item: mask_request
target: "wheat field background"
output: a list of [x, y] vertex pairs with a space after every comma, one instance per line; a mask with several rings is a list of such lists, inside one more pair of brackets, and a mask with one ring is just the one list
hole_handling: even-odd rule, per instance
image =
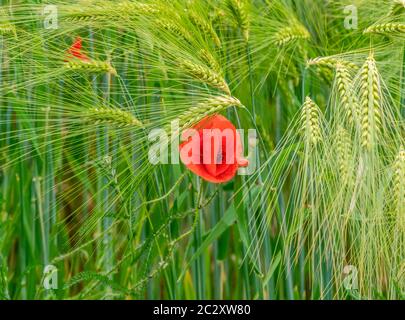
[[[0, 15], [0, 299], [405, 299], [405, 2], [401, 0], [147, 0], [1, 1]], [[175, 120], [183, 131], [220, 114], [243, 132], [244, 155], [255, 168], [252, 173], [214, 184], [182, 163], [156, 164], [150, 162], [150, 132], [157, 128], [169, 133], [169, 149], [176, 136], [168, 131]], [[255, 139], [247, 137], [249, 129], [257, 134]]]

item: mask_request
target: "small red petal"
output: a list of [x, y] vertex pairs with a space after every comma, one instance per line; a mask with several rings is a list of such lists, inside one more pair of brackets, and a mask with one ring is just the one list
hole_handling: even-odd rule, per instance
[[80, 50], [82, 47], [82, 41], [81, 37], [77, 37], [75, 41], [71, 47], [72, 48], [74, 48]]
[[82, 39], [79, 37], [77, 37], [75, 41], [72, 45], [68, 50], [68, 58], [70, 59], [75, 58], [79, 59], [83, 61], [90, 61], [90, 60], [86, 55], [81, 52], [82, 44]]

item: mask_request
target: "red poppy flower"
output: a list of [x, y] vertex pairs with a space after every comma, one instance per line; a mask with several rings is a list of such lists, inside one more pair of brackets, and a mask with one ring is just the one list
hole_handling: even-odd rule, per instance
[[242, 158], [242, 146], [240, 136], [231, 122], [220, 114], [214, 116], [205, 118], [192, 128], [183, 132], [182, 137], [187, 140], [180, 145], [180, 156], [183, 163], [194, 173], [206, 180], [213, 183], [222, 183], [231, 180], [235, 175], [239, 167], [244, 167], [248, 165], [248, 161]]
[[81, 52], [82, 46], [82, 39], [79, 37], [78, 36], [72, 46], [68, 49], [68, 57], [69, 59], [76, 58], [86, 62], [91, 60], [86, 56], [86, 55]]

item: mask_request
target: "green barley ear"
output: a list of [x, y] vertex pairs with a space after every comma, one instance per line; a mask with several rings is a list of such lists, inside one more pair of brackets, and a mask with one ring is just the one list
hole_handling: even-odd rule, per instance
[[187, 43], [192, 43], [192, 35], [184, 28], [178, 24], [169, 20], [165, 20], [164, 19], [160, 20], [156, 20], [159, 27], [169, 32], [173, 35], [183, 40]]
[[376, 64], [373, 55], [370, 55], [367, 59], [361, 70], [360, 87], [361, 122], [361, 136], [362, 146], [369, 151], [377, 142], [379, 133], [381, 129], [381, 106], [380, 81]]
[[337, 161], [338, 161], [340, 177], [342, 181], [348, 181], [351, 176], [349, 171], [350, 165], [350, 160], [352, 152], [352, 148], [350, 136], [346, 129], [339, 127], [337, 131], [337, 146], [336, 150], [337, 154]]
[[364, 34], [376, 34], [374, 33], [380, 34], [384, 34], [388, 35], [393, 34], [401, 34], [405, 33], [405, 24], [403, 23], [396, 23], [392, 22], [392, 23], [377, 24], [368, 28], [364, 30]]
[[405, 231], [405, 172], [405, 150], [402, 146], [398, 155], [395, 162], [394, 167], [394, 176], [393, 180], [394, 194], [394, 205], [398, 215], [397, 219], [401, 228]]
[[344, 64], [337, 63], [336, 68], [336, 74], [335, 78], [340, 99], [348, 120], [350, 124], [354, 124], [358, 120], [360, 106], [359, 105], [353, 91], [353, 83], [350, 76], [349, 72]]
[[228, 7], [232, 14], [236, 22], [240, 28], [242, 32], [244, 38], [247, 42], [249, 39], [249, 28], [250, 24], [248, 10], [248, 5], [247, 0], [226, 0], [227, 7]]
[[338, 64], [344, 67], [349, 70], [357, 70], [358, 68], [359, 67], [355, 64], [351, 62], [341, 59], [333, 57], [316, 57], [318, 58], [311, 59], [307, 61], [307, 67], [312, 66], [324, 66], [334, 70], [337, 66]]
[[329, 81], [333, 81], [334, 76], [332, 71], [336, 70], [338, 64], [342, 65], [344, 67], [348, 70], [357, 70], [358, 66], [357, 65], [353, 63], [339, 58], [333, 57], [316, 57], [318, 58], [311, 59], [307, 61], [307, 68], [313, 66], [317, 67], [317, 73], [324, 77], [325, 79]]
[[15, 37], [16, 37], [17, 33], [15, 26], [10, 22], [8, 13], [3, 9], [0, 9], [0, 35], [3, 36], [11, 35]]
[[199, 28], [201, 32], [210, 37], [214, 43], [217, 47], [221, 47], [221, 41], [213, 27], [211, 23], [198, 16], [198, 15], [190, 11], [189, 16], [189, 17], [192, 23]]
[[219, 64], [212, 54], [208, 51], [205, 49], [201, 49], [199, 53], [200, 57], [206, 64], [210, 69], [214, 71], [218, 74], [222, 74], [222, 72]]
[[230, 95], [230, 90], [227, 84], [223, 78], [219, 74], [212, 70], [202, 65], [194, 63], [190, 61], [184, 59], [180, 61], [180, 67], [188, 74], [192, 77], [210, 86], [218, 89], [229, 95]]
[[68, 70], [71, 70], [84, 72], [89, 73], [109, 73], [116, 76], [117, 75], [117, 71], [116, 70], [110, 63], [102, 61], [95, 60], [85, 61], [79, 59], [75, 59], [64, 63], [64, 67]]
[[305, 142], [311, 145], [316, 145], [321, 138], [320, 119], [320, 110], [318, 106], [312, 101], [310, 97], [306, 97], [306, 100], [302, 107], [301, 116], [301, 129], [305, 138]]
[[309, 33], [303, 26], [297, 25], [298, 26], [291, 27], [287, 27], [283, 28], [277, 32], [274, 36], [273, 40], [275, 44], [279, 47], [283, 47], [288, 45], [293, 42], [300, 40], [306, 40], [310, 38], [310, 34]]
[[130, 112], [116, 108], [106, 107], [94, 107], [96, 108], [91, 108], [85, 112], [84, 117], [84, 121], [89, 124], [102, 124], [118, 128], [139, 127], [137, 128], [143, 127], [142, 123], [133, 115]]
[[3, 36], [9, 35], [16, 36], [16, 29], [14, 25], [10, 24], [0, 24], [0, 35]]
[[63, 8], [64, 12], [62, 14], [61, 20], [65, 22], [74, 23], [88, 23], [100, 21], [108, 19], [109, 15], [111, 16], [111, 10], [102, 6], [96, 6], [98, 7], [91, 6], [90, 9], [87, 5], [85, 6], [70, 5]]
[[133, 2], [135, 1], [122, 1], [120, 2], [111, 4], [110, 7], [112, 11], [114, 6], [115, 7], [121, 12], [129, 14], [140, 14], [138, 15], [144, 14], [142, 15], [149, 14], [155, 14], [160, 12], [159, 8], [153, 4], [139, 2], [139, 1]]
[[237, 98], [230, 96], [217, 96], [208, 99], [204, 101], [200, 102], [186, 111], [179, 117], [180, 125], [182, 129], [190, 127], [197, 123], [204, 118], [212, 115], [220, 113], [230, 107], [242, 107], [241, 102]]
[[135, 16], [151, 14], [155, 14], [159, 12], [158, 8], [155, 5], [138, 2], [126, 1], [119, 1], [113, 4], [106, 2], [101, 2], [90, 7], [86, 6], [81, 7], [77, 5], [68, 6], [64, 8], [66, 12], [63, 15], [61, 19], [67, 22], [96, 22], [114, 20], [129, 16]]

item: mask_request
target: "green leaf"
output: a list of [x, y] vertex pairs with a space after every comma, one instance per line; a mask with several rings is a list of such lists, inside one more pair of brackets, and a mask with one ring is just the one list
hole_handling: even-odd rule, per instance
[[273, 258], [269, 269], [267, 273], [264, 278], [263, 282], [266, 286], [272, 277], [275, 271], [279, 265], [281, 261], [281, 252], [278, 252], [276, 256]]
[[178, 280], [178, 281], [183, 277], [185, 272], [193, 261], [201, 255], [203, 251], [224, 233], [229, 227], [233, 225], [236, 220], [236, 212], [233, 203], [225, 213], [221, 220], [209, 231], [207, 233], [201, 245], [197, 248], [195, 252], [188, 262]]
[[219, 237], [218, 241], [218, 245], [217, 260], [221, 261], [226, 259], [226, 258], [228, 255], [229, 244], [230, 238], [230, 228], [227, 228], [224, 233]]

